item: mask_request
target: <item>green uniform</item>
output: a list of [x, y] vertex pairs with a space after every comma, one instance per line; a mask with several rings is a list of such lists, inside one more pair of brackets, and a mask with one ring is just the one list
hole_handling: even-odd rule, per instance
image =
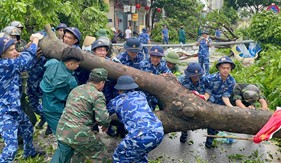
[[99, 138], [97, 134], [92, 131], [93, 126], [98, 124], [108, 128], [110, 121], [109, 114], [106, 108], [105, 98], [102, 92], [96, 89], [93, 84], [85, 84], [80, 86], [73, 89], [69, 95], [67, 101], [66, 106], [57, 127], [57, 133], [56, 135], [58, 140], [66, 145], [68, 145], [73, 149], [75, 154], [72, 159], [72, 162], [83, 162], [87, 158], [99, 160], [105, 159], [106, 152], [106, 148], [103, 142]]
[[42, 80], [40, 83], [40, 88], [42, 89], [43, 93], [43, 97], [42, 101], [43, 105], [43, 113], [44, 117], [46, 120], [52, 131], [54, 134], [56, 131], [57, 125], [62, 113], [64, 109], [67, 98], [68, 95], [73, 88], [77, 86], [77, 84], [76, 80], [73, 75], [73, 71], [69, 70], [62, 61], [59, 61], [55, 59], [49, 59], [51, 60], [47, 61], [45, 65], [46, 69]]
[[[235, 102], [237, 100], [241, 100], [242, 103], [247, 107], [251, 105], [255, 105], [255, 102], [256, 102], [260, 99], [265, 99], [265, 97], [258, 89], [257, 91], [254, 95], [250, 95], [253, 97], [251, 98], [257, 99], [257, 100], [252, 103], [247, 102], [247, 100], [245, 100], [245, 95], [244, 93], [247, 91], [246, 87], [250, 84], [236, 84], [233, 89], [233, 93], [231, 94], [230, 101], [232, 105], [236, 105]], [[243, 97], [243, 93], [244, 95]]]
[[185, 44], [186, 42], [186, 35], [184, 29], [180, 29], [179, 32], [179, 42]]

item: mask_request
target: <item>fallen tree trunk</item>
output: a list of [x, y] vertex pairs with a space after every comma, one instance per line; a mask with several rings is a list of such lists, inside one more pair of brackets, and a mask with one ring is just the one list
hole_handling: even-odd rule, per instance
[[[268, 111], [243, 109], [236, 107], [233, 108], [209, 103], [195, 96], [186, 89], [176, 82], [168, 77], [165, 77], [145, 72], [117, 63], [112, 62], [85, 52], [83, 52], [84, 60], [81, 64], [82, 67], [90, 70], [97, 67], [101, 67], [107, 69], [109, 73], [109, 78], [115, 80], [122, 75], [129, 75], [133, 77], [140, 87], [142, 89], [156, 95], [158, 97], [165, 103], [165, 109], [156, 113], [163, 123], [164, 127], [166, 133], [178, 131], [182, 131], [206, 128], [210, 127], [219, 130], [237, 133], [256, 134], [259, 130], [267, 121], [273, 113]], [[48, 35], [40, 41], [40, 46], [43, 52], [43, 54], [50, 58], [55, 58], [60, 59], [62, 51], [67, 45], [58, 40], [52, 31], [50, 26], [46, 24], [45, 29]], [[281, 133], [280, 131], [274, 136], [281, 138]]]

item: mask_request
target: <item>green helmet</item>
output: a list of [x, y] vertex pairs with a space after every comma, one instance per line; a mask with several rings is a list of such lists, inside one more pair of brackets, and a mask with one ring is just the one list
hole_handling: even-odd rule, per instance
[[249, 103], [255, 103], [258, 99], [259, 101], [260, 95], [260, 90], [254, 85], [250, 84], [246, 86], [243, 90], [243, 94], [242, 94], [245, 101], [247, 101]]
[[179, 62], [179, 55], [175, 52], [169, 52], [165, 57], [165, 59], [166, 61], [174, 64], [178, 64]]

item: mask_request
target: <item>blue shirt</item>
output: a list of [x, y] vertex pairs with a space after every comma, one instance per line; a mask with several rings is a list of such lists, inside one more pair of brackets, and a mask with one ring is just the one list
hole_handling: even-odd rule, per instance
[[206, 78], [205, 76], [201, 76], [198, 81], [194, 84], [191, 79], [192, 78], [188, 77], [184, 74], [180, 76], [178, 80], [180, 84], [189, 90], [194, 91], [196, 91], [200, 94], [204, 94], [205, 92], [205, 86]]
[[219, 72], [212, 74], [206, 77], [206, 91], [210, 96], [209, 100], [210, 102], [222, 105], [224, 105], [224, 102], [222, 101], [222, 97], [230, 97], [233, 91], [233, 89], [236, 83], [235, 79], [230, 75], [229, 75], [225, 81], [222, 80]]
[[162, 59], [161, 59], [160, 63], [156, 66], [154, 66], [151, 62], [150, 58], [149, 58], [145, 60], [140, 63], [140, 69], [143, 71], [152, 73], [156, 75], [158, 75], [164, 73], [172, 73], [168, 67], [167, 68], [166, 61]]
[[162, 33], [164, 37], [168, 37], [168, 35], [169, 33], [167, 28], [163, 28], [165, 29], [162, 29]]
[[32, 88], [32, 90], [36, 90], [38, 91], [33, 91], [32, 94], [37, 96], [39, 97], [43, 95], [43, 93], [39, 86], [39, 84], [43, 77], [45, 71], [45, 67], [44, 66], [47, 61], [47, 59], [43, 56], [41, 54], [40, 58], [36, 59], [34, 65], [28, 72], [28, 89]]
[[117, 56], [117, 59], [124, 65], [128, 65], [126, 66], [132, 67], [138, 69], [140, 69], [140, 62], [144, 59], [144, 55], [143, 54], [139, 52], [136, 57], [137, 58], [132, 59], [127, 52], [126, 50], [125, 52], [121, 53]]
[[144, 93], [139, 91], [133, 91], [129, 92], [126, 92], [117, 96], [117, 97], [111, 100], [107, 105], [108, 111], [110, 115], [116, 113], [119, 119], [124, 125], [126, 129], [129, 133], [128, 137], [136, 137], [152, 131], [157, 132], [155, 131], [163, 132], [163, 128], [162, 123], [151, 110], [147, 102], [146, 97]]
[[[209, 57], [209, 47], [207, 41], [204, 39], [202, 39], [199, 43], [199, 47], [198, 56], [201, 57]], [[212, 44], [212, 41], [209, 37], [208, 40], [209, 44]]]
[[21, 108], [20, 100], [21, 96], [20, 92], [21, 80], [20, 78], [21, 72], [29, 70], [33, 65], [37, 51], [37, 45], [33, 43], [32, 43], [29, 48], [29, 49], [21, 53], [18, 57], [14, 59], [2, 58], [0, 60], [0, 82], [1, 80], [0, 89], [0, 115], [2, 115], [6, 112], [9, 111], [13, 111], [18, 112]]
[[141, 33], [139, 37], [141, 43], [143, 44], [147, 44], [150, 40], [150, 38], [148, 34], [146, 33]]

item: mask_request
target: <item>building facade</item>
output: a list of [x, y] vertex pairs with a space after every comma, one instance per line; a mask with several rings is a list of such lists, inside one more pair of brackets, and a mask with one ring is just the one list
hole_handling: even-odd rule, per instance
[[127, 26], [131, 26], [132, 30], [138, 33], [140, 33], [141, 29], [144, 27], [150, 27], [151, 25], [151, 17], [149, 11], [150, 6], [151, 2], [150, 0], [109, 0], [109, 6], [108, 21], [109, 19], [108, 26], [110, 27], [114, 27], [117, 31], [120, 30], [123, 32], [129, 27]]

